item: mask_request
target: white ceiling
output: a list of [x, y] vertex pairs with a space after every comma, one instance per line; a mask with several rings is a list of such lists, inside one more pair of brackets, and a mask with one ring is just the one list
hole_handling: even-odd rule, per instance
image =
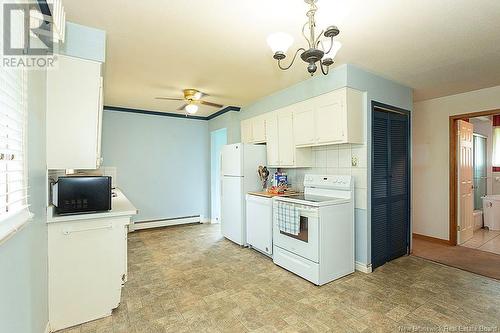
[[[180, 96], [183, 88], [197, 88], [211, 95], [207, 100], [226, 105], [244, 105], [307, 78], [306, 65], [300, 59], [292, 70], [284, 72], [278, 70], [266, 42], [267, 35], [276, 31], [285, 31], [295, 36], [295, 48], [305, 44], [300, 31], [305, 20], [306, 4], [301, 0], [258, 0], [246, 1], [224, 0], [84, 0], [63, 0], [69, 21], [107, 30], [107, 57], [105, 79], [105, 105], [175, 112], [180, 103], [154, 100], [155, 96]], [[337, 64], [351, 63], [414, 88], [415, 101], [473, 90], [500, 84], [500, 0], [319, 0], [319, 25], [337, 24], [341, 31], [339, 38], [343, 46], [337, 56]], [[205, 116], [218, 110], [202, 107], [198, 114]]]

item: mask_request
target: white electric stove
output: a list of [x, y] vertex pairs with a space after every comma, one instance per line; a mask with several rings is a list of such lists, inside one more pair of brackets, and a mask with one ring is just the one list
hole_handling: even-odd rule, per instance
[[273, 259], [274, 263], [308, 280], [317, 285], [321, 285], [354, 272], [355, 263], [354, 254], [354, 183], [351, 176], [320, 175], [306, 175], [304, 179], [304, 194], [290, 197], [275, 197], [274, 202], [274, 212], [278, 211], [277, 207], [279, 202], [286, 202], [291, 204], [300, 211], [300, 230], [298, 235], [287, 234], [279, 229], [276, 214], [273, 218]]

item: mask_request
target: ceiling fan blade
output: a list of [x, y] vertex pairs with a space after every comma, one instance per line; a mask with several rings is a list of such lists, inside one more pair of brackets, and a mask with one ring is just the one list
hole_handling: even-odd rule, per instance
[[176, 109], [179, 111], [186, 109], [185, 108], [188, 104], [185, 104], [180, 107]]
[[184, 99], [182, 98], [177, 98], [161, 97], [155, 97], [155, 99], [165, 100], [178, 101], [184, 101]]
[[219, 104], [206, 101], [201, 101], [201, 104], [217, 108], [221, 108], [224, 106], [220, 104]]

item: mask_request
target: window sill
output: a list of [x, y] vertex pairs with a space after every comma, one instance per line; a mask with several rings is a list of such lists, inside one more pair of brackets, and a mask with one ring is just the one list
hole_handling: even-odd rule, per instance
[[2, 217], [0, 221], [0, 246], [4, 243], [20, 230], [31, 220], [33, 215], [29, 211], [27, 207], [19, 211], [12, 214], [8, 214]]

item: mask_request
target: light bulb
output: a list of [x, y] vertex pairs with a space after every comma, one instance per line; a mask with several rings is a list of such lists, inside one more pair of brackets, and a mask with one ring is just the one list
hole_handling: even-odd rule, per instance
[[185, 108], [186, 112], [189, 114], [195, 114], [198, 110], [198, 106], [195, 104], [188, 104]]
[[267, 42], [273, 53], [279, 52], [286, 53], [289, 48], [293, 43], [293, 37], [290, 35], [282, 32], [279, 32], [268, 35]]
[[341, 42], [334, 40], [333, 43], [332, 47], [329, 53], [327, 54], [325, 53], [322, 59], [326, 59], [329, 58], [334, 59], [336, 55], [341, 48], [342, 46]]

